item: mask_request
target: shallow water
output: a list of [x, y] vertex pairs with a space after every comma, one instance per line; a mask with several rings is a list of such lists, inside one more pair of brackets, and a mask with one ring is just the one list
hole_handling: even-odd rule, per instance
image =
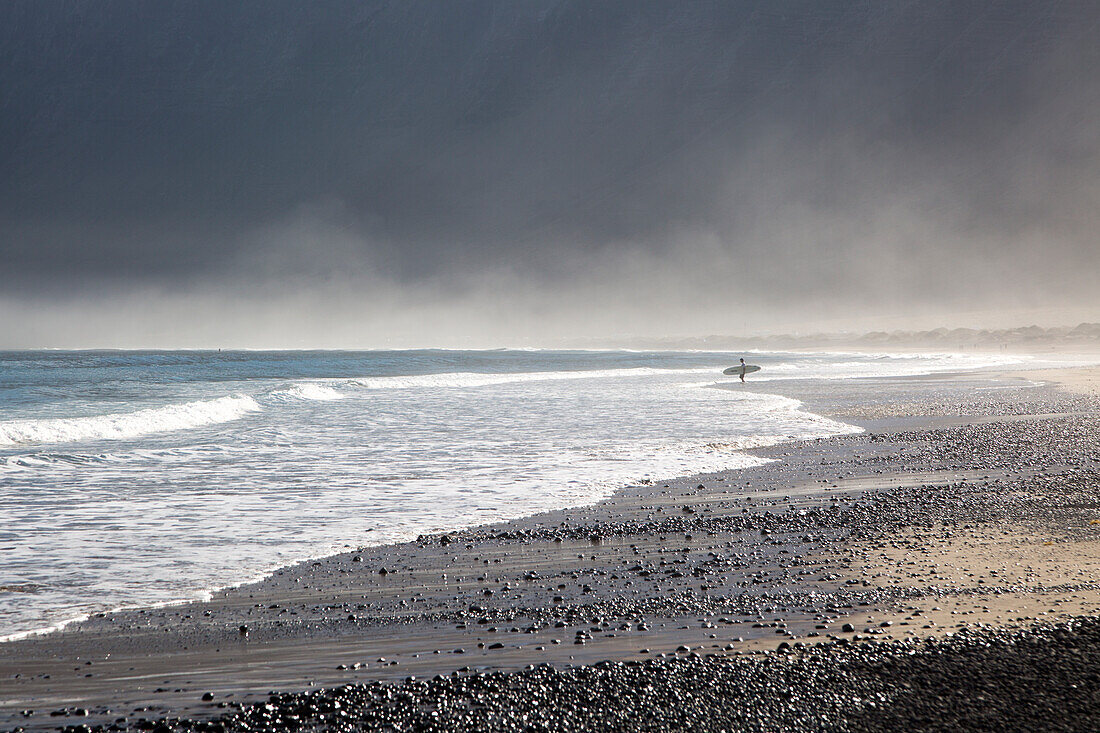
[[[111, 608], [198, 597], [209, 589], [242, 582], [288, 563], [358, 545], [392, 541], [596, 500], [629, 483], [756, 464], [743, 448], [859, 430], [802, 410], [797, 400], [755, 392], [713, 388], [737, 379], [720, 375], [737, 355], [693, 352], [415, 351], [405, 352], [0, 352], [0, 637], [13, 636]], [[763, 367], [750, 381], [838, 379], [927, 373], [1010, 363], [1015, 357], [753, 353], [747, 360]]]

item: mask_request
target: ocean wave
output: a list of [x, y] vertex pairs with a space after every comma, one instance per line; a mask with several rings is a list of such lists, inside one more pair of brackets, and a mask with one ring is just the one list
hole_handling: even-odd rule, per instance
[[120, 452], [85, 453], [77, 452], [57, 452], [42, 450], [26, 453], [19, 453], [0, 457], [0, 472], [38, 471], [52, 469], [76, 469], [112, 467], [120, 467], [135, 461], [143, 461], [160, 465], [163, 469], [170, 464], [180, 464], [217, 457], [224, 459], [233, 459], [249, 451], [226, 445], [199, 445], [149, 449], [131, 449]]
[[347, 384], [372, 390], [430, 388], [467, 388], [527, 382], [608, 378], [623, 378], [662, 375], [697, 374], [715, 373], [715, 367], [675, 369], [664, 369], [639, 367], [618, 369], [504, 373], [461, 372], [400, 376], [364, 377], [349, 380]]
[[311, 383], [301, 383], [289, 388], [272, 392], [272, 396], [278, 399], [296, 399], [316, 401], [332, 401], [342, 399], [346, 396], [328, 386]]
[[10, 469], [14, 470], [61, 466], [67, 466], [80, 467], [123, 462], [124, 457], [116, 455], [103, 453], [96, 454], [64, 453], [41, 453], [7, 456], [0, 460], [0, 469]]
[[0, 422], [0, 446], [49, 443], [67, 443], [94, 440], [112, 440], [133, 438], [148, 434], [183, 430], [231, 421], [261, 409], [252, 397], [240, 395], [197, 401], [140, 410], [134, 412], [82, 417]]
[[771, 364], [749, 377], [753, 381], [766, 381], [792, 379], [815, 379], [834, 380], [872, 378], [886, 378], [928, 375], [947, 372], [968, 371], [1008, 366], [1021, 363], [1027, 358], [1014, 355], [918, 354], [864, 354], [861, 359], [843, 360], [829, 359], [822, 355], [815, 354], [795, 362]]
[[[775, 379], [844, 379], [874, 377], [914, 376], [947, 371], [968, 370], [1008, 365], [1020, 362], [1020, 357], [1013, 355], [912, 354], [883, 354], [857, 355], [865, 358], [840, 361], [830, 360], [826, 354], [800, 355], [799, 362], [767, 364], [761, 373], [752, 375], [753, 381], [769, 381]], [[714, 374], [722, 370], [720, 366], [668, 369], [645, 367], [565, 371], [520, 372], [508, 373], [455, 372], [415, 375], [361, 377], [348, 380], [345, 385], [373, 390], [419, 389], [462, 389], [530, 382], [611, 378], [622, 379], [652, 376]], [[844, 352], [844, 356], [858, 356]]]

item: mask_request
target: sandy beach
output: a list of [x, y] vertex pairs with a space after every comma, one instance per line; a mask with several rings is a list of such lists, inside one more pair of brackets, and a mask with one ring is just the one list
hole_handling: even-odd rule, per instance
[[1021, 376], [1042, 381], [1050, 381], [1065, 390], [1076, 393], [1095, 397], [1100, 395], [1100, 371], [1093, 367], [1081, 367], [1077, 368], [1039, 370], [1022, 374]]
[[810, 394], [796, 384], [750, 383], [745, 388], [803, 399], [808, 410], [860, 426], [866, 432], [755, 450], [773, 461], [759, 467], [628, 487], [602, 503], [395, 545], [370, 547], [361, 536], [342, 554], [283, 569], [262, 582], [218, 593], [207, 602], [102, 615], [55, 633], [0, 645], [0, 729], [151, 730], [969, 730], [1094, 729], [1100, 726], [1095, 674], [1100, 657], [1100, 411], [1097, 367], [1056, 371], [964, 374], [841, 382]]

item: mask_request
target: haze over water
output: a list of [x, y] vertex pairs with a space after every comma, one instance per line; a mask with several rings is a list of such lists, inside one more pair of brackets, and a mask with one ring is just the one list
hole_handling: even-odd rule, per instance
[[[1100, 305], [1099, 188], [1100, 176], [1100, 4], [1086, 0], [936, 3], [703, 0], [697, 2], [278, 0], [214, 3], [6, 1], [0, 10], [0, 349], [539, 347], [740, 343], [705, 336], [1012, 325], [1093, 320]], [[730, 355], [533, 352], [35, 352], [7, 352], [0, 361], [0, 637], [111, 606], [186, 597], [316, 553], [592, 500], [627, 482], [749, 463], [739, 446], [850, 430], [779, 397], [711, 388]], [[786, 378], [843, 379], [981, 366], [985, 357], [761, 355], [755, 382]]]

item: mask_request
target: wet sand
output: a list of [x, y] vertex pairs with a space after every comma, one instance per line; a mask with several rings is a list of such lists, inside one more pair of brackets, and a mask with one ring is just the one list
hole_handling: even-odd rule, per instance
[[[538, 719], [550, 729], [881, 730], [999, 726], [1045, 720], [1014, 692], [979, 691], [945, 707], [944, 684], [962, 693], [1012, 658], [1022, 681], [1062, 654], [1071, 632], [1077, 661], [1100, 656], [1100, 631], [1092, 620], [1100, 606], [1100, 415], [1095, 398], [1052, 386], [1036, 387], [1018, 373], [877, 380], [835, 385], [759, 382], [743, 387], [804, 399], [808, 409], [861, 425], [867, 433], [752, 451], [775, 462], [754, 468], [632, 487], [599, 504], [392, 546], [355, 548], [344, 554], [284, 569], [263, 582], [218, 594], [209, 602], [113, 614], [72, 626], [61, 633], [0, 645], [0, 727], [183, 730], [385, 729], [524, 729]], [[1100, 704], [1071, 685], [1087, 685], [1088, 664], [1080, 674], [1031, 690], [1083, 729], [1100, 727]]]
[[1100, 396], [1100, 369], [1093, 367], [1078, 367], [1063, 369], [1047, 369], [1021, 373], [1021, 376], [1032, 379], [1052, 382], [1060, 388], [1075, 393], [1095, 397]]

